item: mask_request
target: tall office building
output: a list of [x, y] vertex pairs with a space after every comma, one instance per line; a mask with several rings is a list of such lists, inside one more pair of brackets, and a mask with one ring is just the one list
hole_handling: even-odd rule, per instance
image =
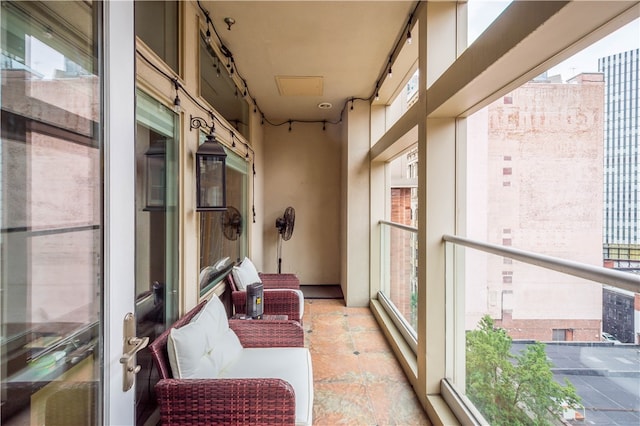
[[[598, 70], [604, 74], [605, 84], [604, 153], [604, 195], [603, 258], [605, 266], [633, 273], [640, 274], [640, 188], [640, 137], [639, 133], [640, 113], [639, 101], [640, 97], [640, 49], [636, 49], [598, 59]], [[603, 292], [603, 331], [610, 333], [623, 342], [640, 342], [640, 294], [605, 288]]]
[[598, 70], [604, 74], [605, 86], [604, 149], [604, 219], [603, 250], [605, 266], [640, 273], [640, 199], [639, 195], [640, 177], [640, 139], [639, 130], [640, 114], [639, 101], [640, 97], [639, 80], [640, 49], [636, 49], [598, 59]]

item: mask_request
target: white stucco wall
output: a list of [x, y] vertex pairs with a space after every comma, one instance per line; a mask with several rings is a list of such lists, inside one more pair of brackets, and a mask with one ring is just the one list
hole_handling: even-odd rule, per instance
[[341, 177], [340, 162], [341, 146], [339, 126], [327, 125], [325, 132], [319, 124], [294, 123], [292, 130], [288, 131], [288, 126], [264, 126], [263, 168], [256, 172], [264, 177], [264, 198], [261, 211], [256, 211], [262, 223], [263, 241], [262, 271], [277, 272], [277, 249], [278, 233], [274, 223], [289, 205], [294, 207], [296, 215], [295, 227], [291, 239], [282, 243], [282, 273], [296, 273], [302, 284], [340, 284], [340, 189]]

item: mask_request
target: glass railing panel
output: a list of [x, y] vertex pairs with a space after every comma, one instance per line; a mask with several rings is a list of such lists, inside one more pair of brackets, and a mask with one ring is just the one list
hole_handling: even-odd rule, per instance
[[[479, 407], [490, 424], [517, 424], [519, 418], [507, 416], [508, 408], [500, 405], [506, 396], [515, 402], [514, 388], [521, 389], [518, 384], [504, 379], [517, 364], [516, 341], [522, 350], [539, 341], [546, 343], [544, 354], [551, 361], [553, 381], [559, 383], [569, 376], [585, 409], [566, 414], [569, 422], [585, 420], [597, 424], [637, 424], [640, 395], [637, 349], [630, 349], [639, 339], [637, 287], [616, 275], [634, 270], [633, 249], [638, 245], [636, 188], [638, 175], [633, 154], [637, 141], [633, 131], [636, 121], [638, 38], [626, 35], [638, 31], [637, 19], [466, 118], [467, 138], [461, 197], [466, 208], [460, 229], [470, 239], [553, 257], [561, 262], [580, 262], [587, 274], [563, 269], [521, 265], [522, 257], [483, 253], [471, 248], [451, 250], [456, 263], [447, 267], [457, 274], [448, 295], [464, 295], [465, 301], [454, 304], [459, 311], [447, 317], [460, 324], [448, 340], [449, 377]], [[486, 338], [509, 338], [509, 363], [494, 368], [494, 380], [509, 394], [491, 395], [489, 375], [477, 381], [479, 369], [467, 342], [484, 325]], [[592, 401], [590, 391], [579, 387], [587, 383], [612, 395], [609, 399]], [[538, 410], [528, 405], [525, 424]], [[558, 400], [557, 396], [542, 405], [546, 411]], [[542, 377], [535, 364], [529, 379]], [[484, 354], [479, 360], [495, 359], [495, 354]], [[622, 345], [603, 342], [613, 336]], [[636, 364], [630, 368], [622, 367], [632, 360]], [[513, 403], [522, 408], [527, 402]], [[571, 372], [562, 376], [559, 369]]]
[[417, 329], [417, 284], [418, 262], [417, 229], [407, 226], [382, 221], [380, 226], [382, 243], [381, 262], [381, 291], [387, 303], [391, 304], [395, 315], [399, 316], [404, 328], [408, 329], [411, 339], [416, 340], [415, 333]]
[[558, 424], [563, 421], [573, 424], [600, 424], [627, 425], [640, 423], [640, 351], [631, 337], [627, 343], [612, 339], [603, 331], [609, 320], [619, 326], [618, 335], [623, 335], [634, 328], [633, 292], [493, 254], [458, 246], [457, 251], [464, 250], [464, 268], [448, 286], [464, 286], [465, 303], [458, 303], [456, 315], [464, 326], [464, 350], [446, 358], [464, 370], [465, 374], [451, 377], [453, 384], [471, 401], [490, 424]]

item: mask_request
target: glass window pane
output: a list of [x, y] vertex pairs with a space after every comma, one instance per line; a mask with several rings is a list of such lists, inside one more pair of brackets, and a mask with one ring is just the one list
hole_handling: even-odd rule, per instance
[[[636, 213], [640, 206], [633, 182], [638, 182], [637, 170], [629, 166], [638, 159], [627, 155], [628, 146], [637, 146], [639, 140], [623, 130], [630, 125], [637, 128], [638, 104], [623, 88], [628, 85], [638, 91], [639, 38], [627, 39], [630, 26], [638, 34], [638, 20], [497, 100], [467, 119], [467, 215], [466, 224], [468, 238], [592, 265], [634, 272], [640, 271], [640, 258], [632, 258], [638, 246]], [[634, 320], [633, 293], [523, 263], [509, 258], [464, 250], [465, 322], [467, 368], [466, 383], [467, 394], [491, 424], [514, 423], [525, 414], [522, 410], [514, 412], [496, 403], [529, 377], [548, 376], [547, 387], [518, 402], [536, 421], [550, 414], [540, 412], [534, 405], [559, 406], [558, 401], [570, 402], [573, 396], [550, 385], [570, 380], [582, 402], [572, 409], [565, 407], [554, 414], [569, 420], [584, 420], [598, 424], [624, 424], [638, 422], [638, 362], [631, 366], [632, 351], [615, 350], [612, 342], [636, 343], [640, 335]], [[486, 379], [488, 370], [502, 371], [498, 378], [506, 387]], [[595, 398], [591, 388], [607, 387], [609, 395]], [[615, 376], [600, 372], [618, 367], [623, 372]], [[484, 353], [489, 342], [494, 353]], [[500, 365], [505, 359], [513, 368]], [[549, 359], [551, 371], [543, 364]], [[488, 359], [499, 361], [489, 366]]]
[[[148, 336], [151, 342], [171, 323], [177, 318], [179, 294], [178, 281], [178, 152], [179, 118], [174, 112], [139, 90], [136, 99], [136, 117], [138, 122], [136, 136], [136, 303], [137, 337]], [[143, 368], [137, 375], [136, 393], [137, 397], [137, 422], [143, 424], [156, 407], [153, 388], [158, 379], [148, 351], [138, 352], [138, 364]]]
[[[0, 145], [0, 285], [0, 331], [1, 423], [5, 425], [22, 424], [100, 424], [100, 338], [102, 254], [102, 189], [100, 127], [101, 105], [97, 50], [98, 3], [85, 2], [12, 2], [2, 1], [1, 119], [2, 137]], [[65, 22], [56, 20], [65, 15]]]
[[469, 45], [473, 43], [478, 36], [482, 34], [509, 5], [512, 0], [470, 0], [467, 2], [468, 12], [468, 33], [467, 40]]
[[227, 271], [226, 267], [244, 258], [247, 254], [247, 220], [250, 220], [247, 209], [247, 185], [248, 163], [241, 157], [226, 149], [227, 154], [226, 169], [226, 184], [227, 210], [219, 212], [201, 212], [201, 238], [200, 263], [203, 273], [201, 283], [201, 290], [209, 288], [212, 282], [216, 282], [220, 275], [220, 271]]
[[204, 35], [201, 34], [200, 47], [200, 94], [216, 111], [242, 135], [247, 139], [249, 138], [249, 108], [243, 91], [237, 88], [235, 83], [230, 76], [227, 65], [231, 64], [226, 60], [222, 60], [218, 57], [210, 46], [205, 42]]
[[179, 2], [175, 1], [146, 1], [137, 1], [134, 3], [135, 11], [135, 27], [136, 35], [166, 63], [170, 67], [175, 71], [179, 73], [178, 52], [178, 18], [179, 20], [178, 10]]
[[396, 311], [391, 314], [402, 316], [402, 321], [410, 327], [410, 333], [415, 341], [417, 328], [417, 313], [418, 301], [417, 297], [418, 267], [417, 211], [418, 207], [417, 189], [418, 181], [418, 148], [416, 144], [388, 163], [387, 167], [390, 177], [390, 222], [400, 226], [386, 225], [381, 227], [382, 235], [382, 276], [381, 291]]

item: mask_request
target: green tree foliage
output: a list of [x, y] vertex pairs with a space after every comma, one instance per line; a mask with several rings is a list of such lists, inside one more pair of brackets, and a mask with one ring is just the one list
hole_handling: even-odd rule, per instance
[[496, 329], [493, 320], [488, 316], [484, 316], [480, 321], [477, 329], [466, 333], [466, 362], [467, 380], [466, 391], [469, 398], [476, 406], [491, 425], [550, 425], [553, 418], [559, 418], [562, 414], [562, 402], [577, 406], [580, 400], [572, 384], [565, 380], [564, 386], [554, 380], [551, 365], [546, 356], [544, 344], [539, 342], [528, 346], [520, 355], [514, 355], [510, 352], [512, 340], [503, 329]]

